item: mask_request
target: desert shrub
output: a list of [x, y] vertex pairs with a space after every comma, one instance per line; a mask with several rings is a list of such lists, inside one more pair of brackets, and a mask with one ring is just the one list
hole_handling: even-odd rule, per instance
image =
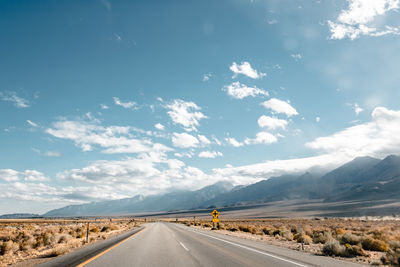
[[211, 227], [211, 225], [206, 223], [204, 225], [203, 223], [203, 228], [207, 228]]
[[90, 232], [96, 233], [100, 232], [100, 229], [98, 227], [94, 227], [90, 229]]
[[13, 253], [18, 251], [19, 250], [19, 246], [18, 244], [13, 242], [12, 240], [7, 240], [9, 241], [5, 241], [0, 244], [0, 255], [12, 254]]
[[55, 248], [49, 251], [45, 256], [48, 257], [55, 257], [66, 254], [68, 251], [69, 250], [65, 247], [57, 247], [59, 248]]
[[228, 229], [230, 230], [228, 231], [234, 232], [238, 231], [238, 229], [234, 227], [232, 227]]
[[281, 231], [280, 229], [280, 234], [278, 234], [287, 240], [293, 240], [293, 236], [292, 232], [286, 229], [282, 229]]
[[312, 239], [309, 235], [305, 234], [303, 234], [303, 241], [305, 245], [310, 245], [312, 243]]
[[341, 228], [337, 228], [335, 231], [335, 232], [337, 236], [342, 235], [343, 235], [347, 232], [345, 230]]
[[263, 228], [262, 231], [265, 235], [271, 235], [273, 231], [272, 230], [272, 229], [267, 228]]
[[[312, 243], [312, 238], [306, 234], [302, 234], [303, 243], [306, 245], [308, 245]], [[298, 241], [296, 242], [301, 243], [301, 240], [300, 233], [298, 233], [293, 236], [293, 240]]]
[[67, 243], [72, 237], [70, 235], [64, 234], [62, 234], [58, 236], [58, 240], [57, 243]]
[[371, 237], [366, 237], [368, 238], [364, 238], [361, 242], [362, 246], [363, 249], [372, 251], [376, 251], [387, 252], [389, 249], [389, 244], [384, 241], [375, 239]]
[[400, 249], [400, 241], [391, 241], [389, 244], [391, 249], [395, 250]]
[[323, 254], [329, 256], [341, 256], [345, 254], [345, 247], [341, 245], [339, 241], [335, 239], [331, 239], [325, 243], [322, 249]]
[[312, 239], [314, 243], [319, 243], [324, 244], [331, 239], [332, 239], [332, 235], [331, 235], [330, 231], [318, 231], [313, 233]]
[[385, 255], [381, 257], [381, 262], [386, 265], [395, 266], [400, 266], [400, 250], [389, 250]]
[[345, 252], [343, 256], [348, 257], [364, 256], [365, 254], [362, 248], [358, 245], [351, 245], [348, 243], [346, 243], [345, 246]]
[[346, 244], [355, 245], [361, 242], [361, 237], [348, 232], [341, 236], [341, 240], [340, 240], [342, 244]]
[[278, 229], [276, 229], [272, 231], [272, 235], [275, 236], [280, 234], [280, 230]]
[[238, 227], [240, 231], [245, 232], [250, 232], [251, 231], [250, 227], [241, 225], [238, 226], [240, 227]]
[[40, 233], [40, 234], [36, 236], [36, 240], [33, 247], [36, 248], [43, 246], [50, 246], [56, 243], [55, 240], [55, 236], [49, 232], [43, 232], [45, 233]]

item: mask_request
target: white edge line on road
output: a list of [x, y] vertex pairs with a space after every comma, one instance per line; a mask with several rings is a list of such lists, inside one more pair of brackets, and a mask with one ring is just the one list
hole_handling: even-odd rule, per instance
[[[258, 250], [242, 245], [232, 242], [222, 239], [206, 234], [197, 231], [191, 230], [189, 230], [196, 233], [202, 235], [218, 240], [229, 244], [243, 248], [261, 254], [277, 259], [283, 261], [299, 266], [303, 267], [307, 267], [309, 266], [305, 265], [283, 258]], [[181, 245], [183, 246], [182, 242]]]
[[183, 243], [179, 241], [180, 245], [187, 251], [189, 251], [189, 250]]

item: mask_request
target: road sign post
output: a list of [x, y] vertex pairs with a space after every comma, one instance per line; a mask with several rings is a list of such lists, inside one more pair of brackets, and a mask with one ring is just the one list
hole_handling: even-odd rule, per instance
[[219, 213], [215, 208], [214, 210], [211, 214], [213, 217], [212, 221], [213, 223], [213, 229], [215, 229], [215, 223], [218, 223], [219, 225], [219, 218], [218, 220]]
[[88, 243], [89, 227], [89, 221], [87, 224], [86, 240], [86, 243]]

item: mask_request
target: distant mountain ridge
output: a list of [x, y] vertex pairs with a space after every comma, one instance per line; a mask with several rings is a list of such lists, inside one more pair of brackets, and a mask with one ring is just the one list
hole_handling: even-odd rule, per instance
[[72, 205], [50, 211], [43, 215], [49, 217], [68, 216], [80, 216], [103, 215], [113, 215], [130, 214], [140, 212], [153, 212], [175, 210], [185, 210], [200, 206], [204, 202], [217, 196], [233, 189], [233, 185], [228, 182], [219, 182], [196, 191], [180, 191], [159, 195], [145, 197], [137, 196], [130, 198], [92, 203], [77, 205]]
[[202, 208], [207, 208], [211, 206], [233, 206], [266, 203], [274, 201], [302, 199], [319, 199], [327, 202], [357, 200], [373, 200], [400, 199], [400, 156], [391, 155], [382, 160], [369, 157], [359, 157], [323, 175], [319, 175], [308, 172], [301, 175], [285, 175], [278, 177], [274, 177], [246, 186], [233, 187], [229, 182], [219, 182], [196, 191], [179, 191], [162, 195], [148, 196], [149, 197], [137, 196], [131, 198], [78, 205], [72, 205], [47, 212], [44, 216], [58, 217], [69, 216], [112, 215], [132, 214], [142, 212], [153, 212], [177, 210], [186, 210]]
[[38, 214], [24, 213], [14, 213], [12, 214], [6, 214], [0, 215], [0, 219], [24, 219], [35, 218], [42, 217]]

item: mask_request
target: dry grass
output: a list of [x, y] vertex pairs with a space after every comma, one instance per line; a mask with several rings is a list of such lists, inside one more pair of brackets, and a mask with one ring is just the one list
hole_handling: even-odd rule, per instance
[[[226, 234], [263, 241], [272, 244], [299, 250], [301, 249], [301, 240], [304, 243], [305, 251], [314, 254], [338, 257], [365, 264], [387, 266], [399, 266], [400, 254], [400, 220], [365, 220], [358, 219], [328, 218], [322, 219], [275, 219], [221, 220], [218, 230]], [[212, 225], [209, 221], [197, 219], [196, 225], [205, 229], [211, 229]], [[181, 219], [177, 221], [182, 223], [193, 227], [194, 223], [186, 219]], [[300, 230], [302, 233], [302, 239], [300, 235]]]
[[43, 220], [39, 219], [35, 220], [0, 220], [0, 265], [1, 267], [20, 262], [28, 259], [39, 258], [53, 257], [65, 254], [86, 244], [87, 223], [89, 222], [89, 229], [88, 242], [90, 243], [105, 239], [131, 229], [140, 225], [144, 221], [123, 218], [118, 219], [86, 220]]

